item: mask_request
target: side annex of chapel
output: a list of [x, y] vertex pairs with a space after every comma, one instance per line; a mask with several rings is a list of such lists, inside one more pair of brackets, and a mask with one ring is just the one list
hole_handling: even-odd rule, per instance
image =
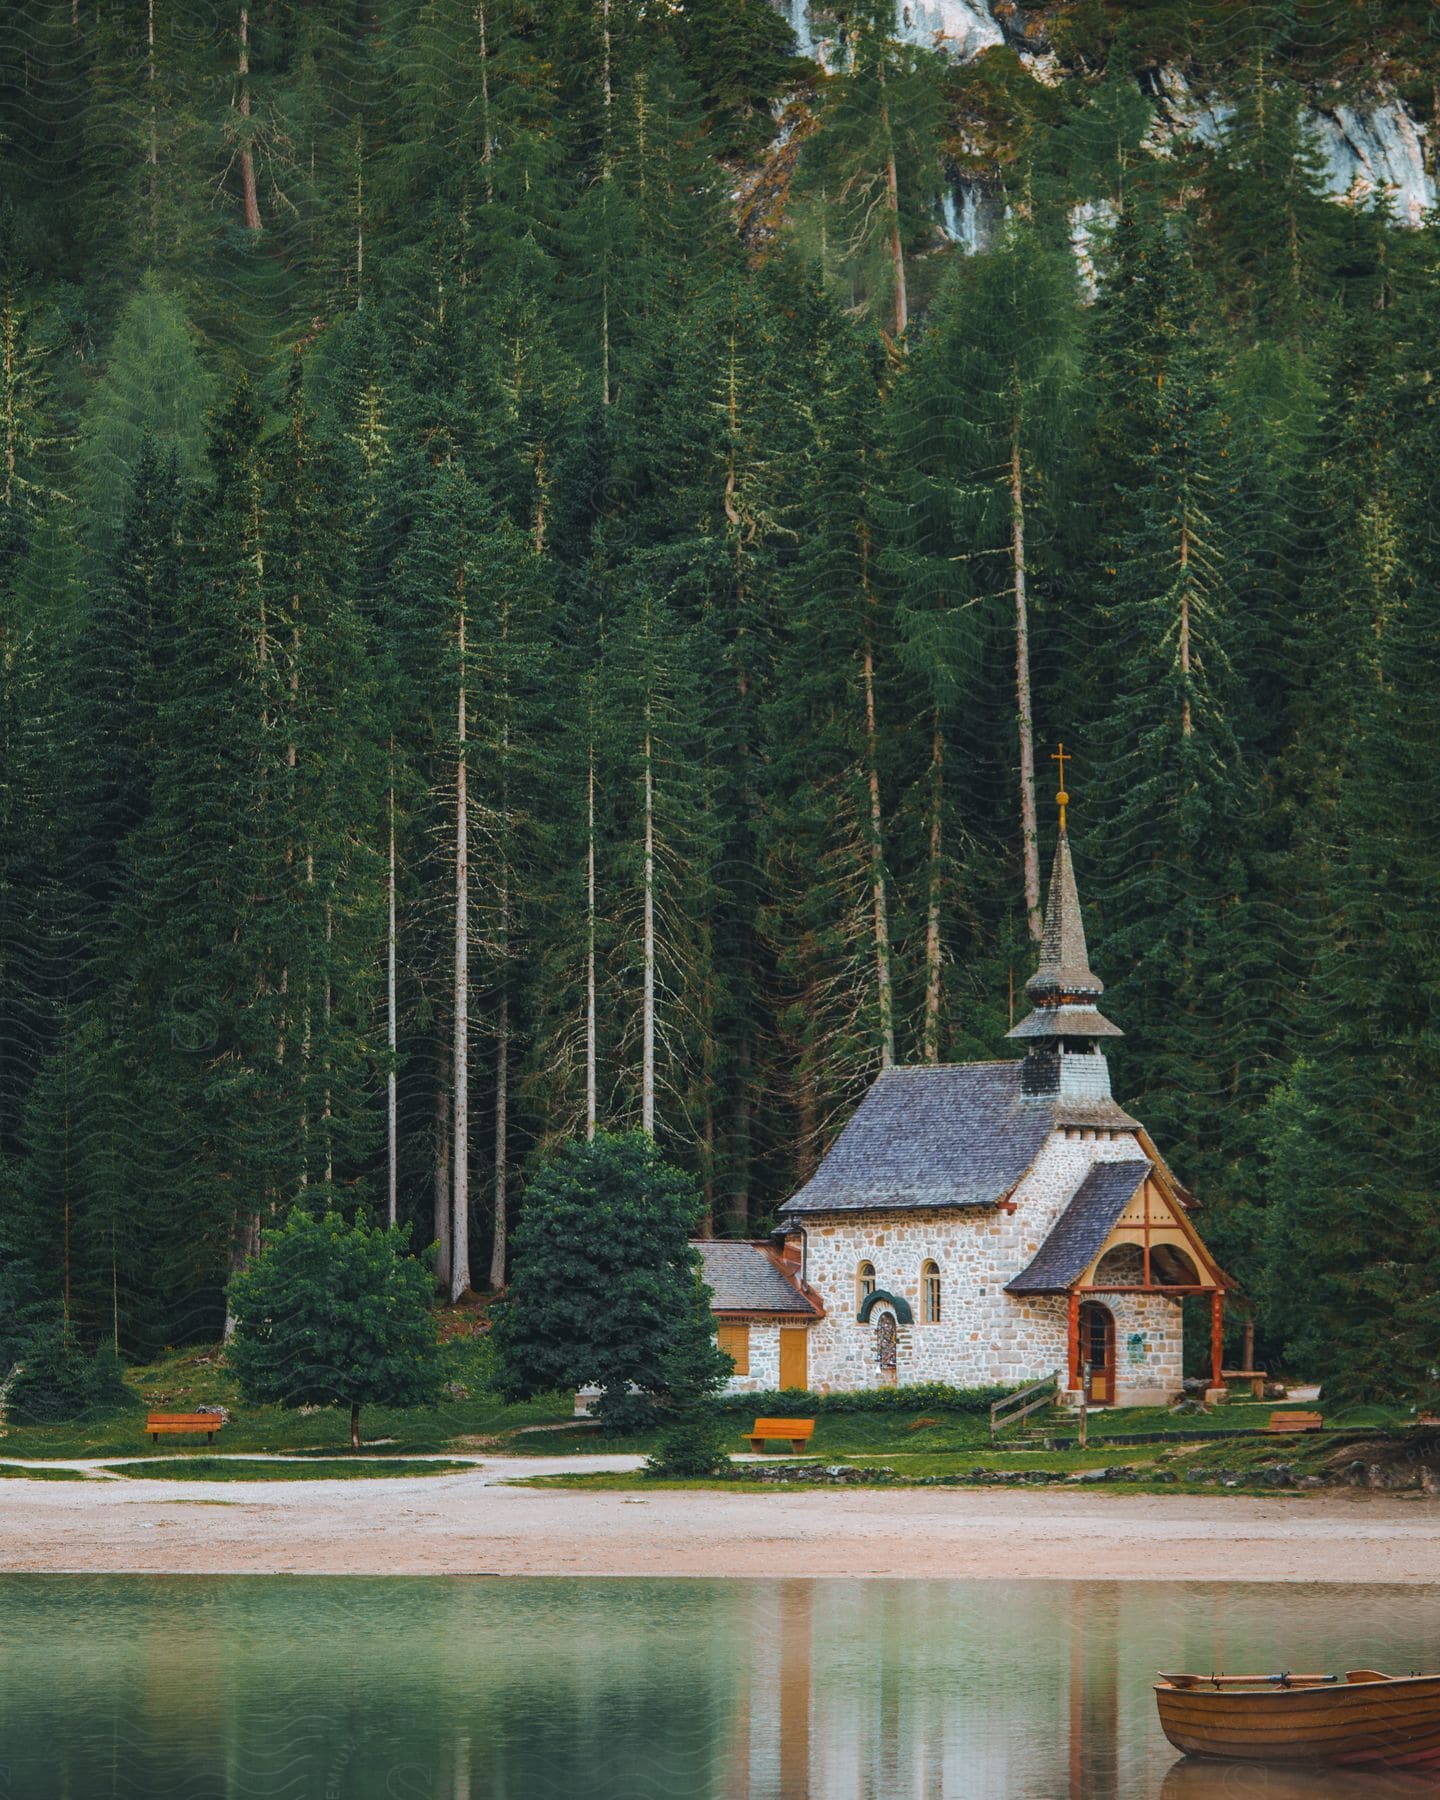
[[1220, 1319], [1227, 1278], [1204, 1245], [1192, 1219], [1197, 1204], [1173, 1176], [1145, 1129], [1113, 1100], [1103, 1044], [1121, 1033], [1097, 1008], [1104, 986], [1090, 968], [1069, 845], [1061, 819], [1038, 968], [1025, 988], [1033, 1010], [1008, 1035], [1026, 1048], [1021, 1060], [889, 1069], [880, 1075], [811, 1179], [783, 1207], [773, 1246], [743, 1246], [766, 1262], [792, 1295], [786, 1377], [780, 1381], [778, 1317], [774, 1357], [757, 1317], [741, 1335], [734, 1283], [723, 1290], [710, 1272], [720, 1246], [704, 1246], [722, 1342], [738, 1360], [734, 1391], [794, 1385], [824, 1392], [938, 1381], [961, 1387], [1034, 1381], [1058, 1371], [1067, 1395], [1100, 1404], [1160, 1404], [1176, 1396], [1182, 1385], [1182, 1299], [1199, 1294], [1210, 1302], [1212, 1387], [1220, 1391]]

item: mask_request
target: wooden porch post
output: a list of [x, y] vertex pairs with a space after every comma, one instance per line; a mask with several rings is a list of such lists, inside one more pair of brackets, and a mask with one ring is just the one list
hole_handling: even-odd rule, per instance
[[1080, 1389], [1079, 1303], [1079, 1293], [1072, 1289], [1068, 1297], [1068, 1388], [1073, 1391]]
[[1223, 1335], [1223, 1291], [1216, 1287], [1211, 1294], [1211, 1388], [1222, 1387]]

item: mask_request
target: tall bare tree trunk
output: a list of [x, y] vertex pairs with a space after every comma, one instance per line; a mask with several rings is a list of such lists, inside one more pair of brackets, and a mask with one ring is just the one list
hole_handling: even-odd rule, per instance
[[1031, 938], [1038, 944], [1043, 932], [1040, 891], [1026, 578], [1025, 520], [1021, 452], [1021, 423], [1018, 409], [1012, 418], [1010, 469], [1011, 538], [1015, 607], [1017, 725], [1019, 734], [1021, 821], [1025, 904]]
[[456, 782], [453, 1038], [453, 1080], [454, 1092], [451, 1265], [450, 1298], [457, 1301], [469, 1285], [469, 1191], [468, 1101], [469, 981], [467, 718], [465, 674], [465, 619], [463, 600], [458, 624], [460, 677], [457, 705], [457, 757]]
[[881, 1067], [890, 1068], [895, 1061], [895, 1045], [890, 941], [884, 861], [874, 689], [872, 648], [868, 640], [864, 646], [863, 669], [867, 739], [867, 782], [869, 793], [869, 824], [873, 925], [876, 965], [876, 987], [880, 1029]]
[[365, 241], [364, 231], [363, 138], [362, 128], [357, 121], [356, 132], [356, 196], [355, 203], [356, 225], [356, 310], [363, 306], [363, 288]]
[[[489, 1281], [490, 1289], [498, 1291], [505, 1286], [508, 1227], [508, 1077], [510, 1041], [510, 1009], [508, 992], [501, 990], [497, 1009], [496, 1080], [494, 1122], [495, 1140], [494, 1195], [494, 1229]], [[508, 894], [502, 904], [508, 907]]]
[[241, 175], [244, 222], [247, 229], [260, 231], [262, 224], [258, 201], [254, 159], [249, 132], [249, 121], [251, 117], [251, 98], [248, 81], [249, 70], [248, 9], [242, 6], [239, 12], [237, 86], [236, 108], [243, 122], [238, 157]]
[[333, 905], [327, 898], [324, 909], [325, 919], [326, 966], [322, 999], [324, 1035], [324, 1066], [326, 1073], [325, 1084], [322, 1093], [322, 1126], [324, 1141], [324, 1179], [327, 1185], [333, 1182], [334, 1173], [333, 1110], [333, 1094], [330, 1082], [333, 1066], [331, 1061], [332, 1045], [333, 985], [331, 973], [331, 947], [333, 940]]
[[646, 711], [647, 725], [644, 740], [644, 810], [643, 983], [642, 1039], [642, 1129], [653, 1136], [655, 1111], [655, 1040], [656, 958], [654, 892], [654, 794], [652, 737], [649, 727], [649, 705]]
[[883, 64], [878, 72], [882, 96], [881, 125], [886, 148], [886, 181], [890, 212], [891, 257], [893, 269], [895, 330], [897, 339], [903, 338], [908, 326], [908, 303], [906, 274], [900, 222], [897, 167], [891, 130], [888, 98], [884, 98], [885, 86]]
[[451, 1156], [451, 1083], [450, 1074], [443, 1051], [438, 1058], [435, 1119], [434, 1184], [434, 1235], [437, 1246], [436, 1278], [443, 1292], [449, 1293], [452, 1268], [450, 1182]]
[[922, 1056], [927, 1063], [936, 1064], [939, 1060], [942, 1002], [943, 801], [944, 797], [943, 744], [938, 708], [932, 716], [931, 783], [928, 858], [928, 886], [925, 949], [925, 995], [922, 1034]]
[[147, 184], [148, 230], [152, 253], [155, 249], [157, 234], [158, 182], [158, 112], [155, 98], [156, 62], [155, 0], [147, 0], [147, 45], [146, 78], [151, 97], [147, 152]]
[[[883, 825], [878, 764], [878, 730], [875, 697], [873, 647], [868, 631], [861, 656], [865, 718], [865, 754], [869, 812], [868, 827], [876, 969], [876, 988], [880, 1030], [881, 1067], [890, 1068], [895, 1061], [892, 966], [884, 858]], [[867, 608], [874, 608], [875, 602], [868, 575], [869, 536], [862, 537], [862, 578]]]
[[[508, 1079], [510, 1043], [509, 966], [510, 893], [509, 836], [509, 674], [507, 661], [502, 682], [501, 705], [503, 709], [500, 742], [500, 810], [499, 827], [501, 846], [498, 933], [499, 992], [497, 1008], [494, 1119], [494, 1199], [492, 1252], [488, 1286], [496, 1292], [505, 1286], [508, 1221]], [[508, 642], [509, 600], [502, 598], [500, 624], [502, 651]]]
[[486, 10], [484, 0], [476, 8], [479, 37], [482, 141], [480, 160], [483, 172], [486, 205], [493, 204], [492, 149], [493, 132], [488, 67], [488, 52]]
[[1182, 674], [1185, 684], [1185, 695], [1182, 705], [1182, 735], [1187, 738], [1192, 735], [1193, 726], [1189, 687], [1191, 663], [1190, 608], [1189, 602], [1188, 569], [1190, 554], [1190, 536], [1188, 514], [1182, 515], [1181, 536], [1181, 609], [1179, 627], [1179, 648]]
[[19, 426], [16, 401], [19, 316], [13, 286], [6, 284], [0, 304], [0, 345], [3, 349], [3, 376], [4, 481], [0, 494], [0, 501], [8, 511], [13, 506], [16, 478]]
[[396, 921], [396, 829], [394, 773], [394, 736], [390, 740], [390, 783], [387, 799], [388, 827], [387, 876], [387, 1046], [389, 1054], [389, 1069], [387, 1077], [387, 1221], [393, 1227], [398, 1220], [398, 1031], [397, 976], [398, 948]]
[[[612, 51], [610, 18], [611, 0], [601, 0], [603, 55], [602, 62], [603, 128], [605, 135], [601, 174], [602, 182], [608, 183], [611, 177], [609, 119], [613, 96], [611, 58]], [[608, 275], [602, 283], [601, 357], [602, 361], [602, 404], [609, 406], [611, 399], [610, 364], [610, 326]]]
[[587, 925], [585, 1086], [586, 1090], [586, 1138], [593, 1141], [598, 1124], [597, 1007], [596, 822], [595, 813], [595, 754], [593, 739], [588, 747], [587, 800]]

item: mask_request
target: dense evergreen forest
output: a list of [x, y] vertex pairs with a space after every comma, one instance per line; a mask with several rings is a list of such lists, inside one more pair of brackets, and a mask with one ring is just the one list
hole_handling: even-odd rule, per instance
[[[1054, 822], [1051, 752], [1067, 743], [1072, 842], [1107, 1013], [1123, 1027], [1114, 1084], [1206, 1207], [1205, 1234], [1259, 1308], [1262, 1350], [1358, 1392], [1413, 1394], [1440, 1356], [1436, 994], [1440, 994], [1440, 405], [1440, 236], [1326, 194], [1309, 112], [1315, 94], [1386, 92], [1429, 120], [1440, 64], [1425, 6], [1185, 1], [1009, 7], [1049, 36], [1043, 68], [1002, 43], [967, 61], [902, 41], [886, 0], [837, 5], [815, 60], [766, 0], [252, 0], [11, 0], [0, 35], [0, 1310], [62, 1309], [79, 1337], [134, 1353], [219, 1332], [225, 1276], [294, 1201], [412, 1222], [451, 1295], [504, 1282], [506, 1235], [538, 1156], [588, 1126], [642, 1126], [702, 1181], [715, 1233], [759, 1234], [884, 1064], [997, 1057], [1032, 951]], [[1213, 133], [1156, 138], [1154, 71], [1182, 68], [1225, 98]], [[945, 235], [943, 195], [958, 169], [983, 178], [997, 224], [977, 255]]]

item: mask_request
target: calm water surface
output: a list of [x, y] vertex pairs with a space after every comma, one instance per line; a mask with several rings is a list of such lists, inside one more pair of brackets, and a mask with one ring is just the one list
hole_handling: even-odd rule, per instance
[[281, 1797], [297, 1800], [543, 1800], [547, 1796], [686, 1796], [767, 1800], [1125, 1800], [1440, 1795], [1440, 1781], [1412, 1776], [1280, 1776], [1256, 1769], [1179, 1762], [1157, 1728], [1149, 1682], [1158, 1667], [1440, 1668], [1440, 1598], [1433, 1590], [1159, 1583], [1039, 1582], [30, 1577], [0, 1577], [0, 1800], [105, 1800], [108, 1796]]

